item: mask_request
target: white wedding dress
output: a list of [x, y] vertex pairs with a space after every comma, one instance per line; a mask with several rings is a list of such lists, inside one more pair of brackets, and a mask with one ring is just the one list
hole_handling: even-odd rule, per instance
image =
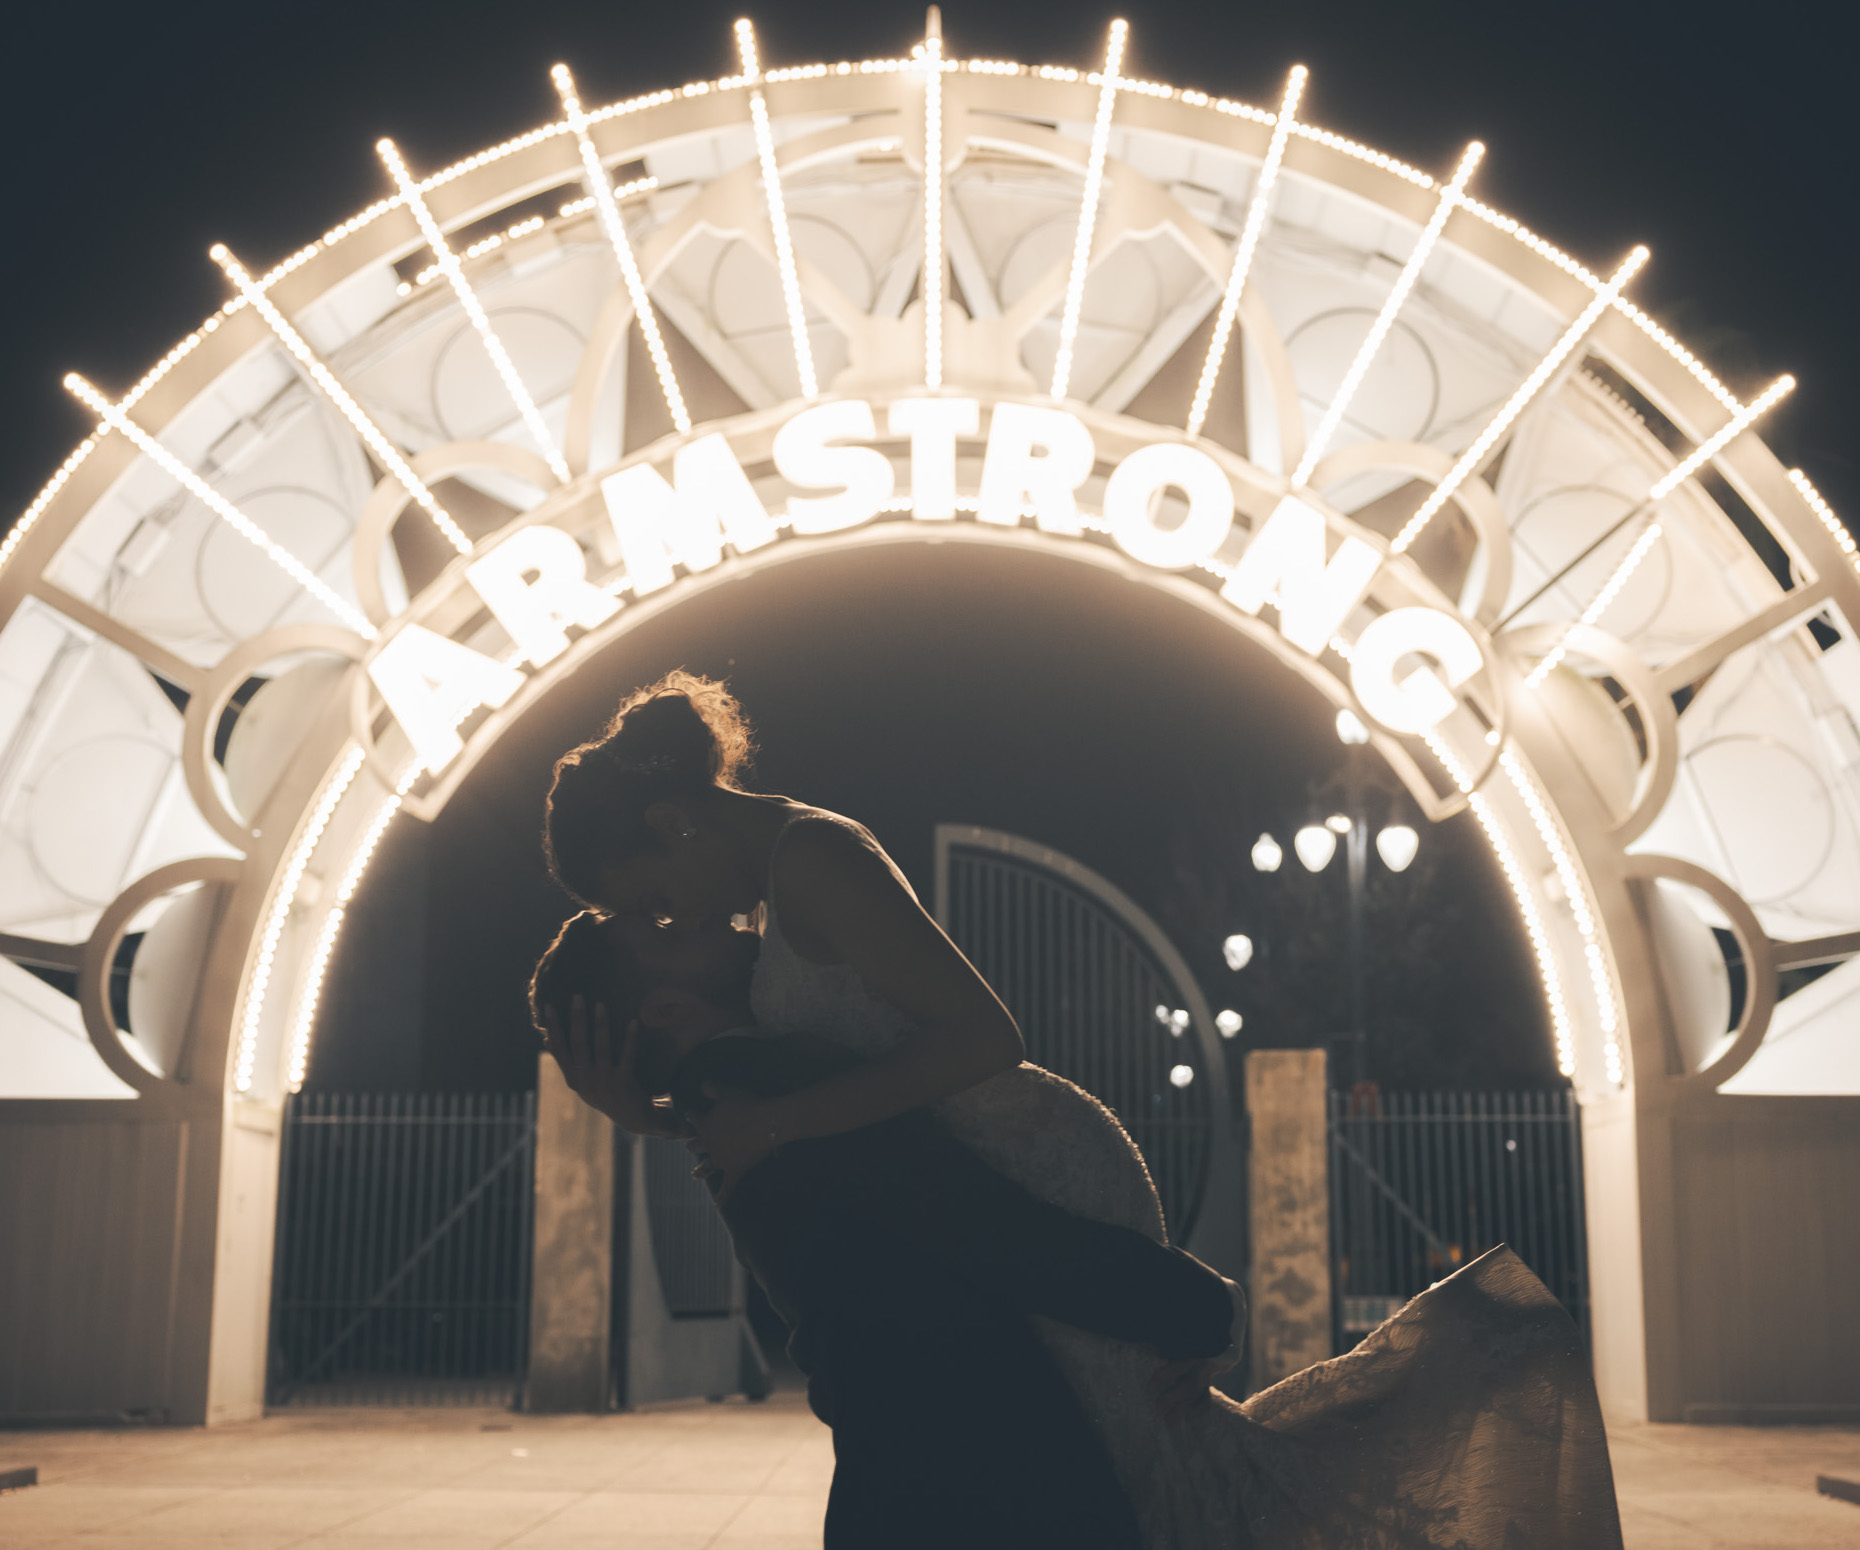
[[[1105, 1443], [1138, 1516], [1147, 1550], [1280, 1550], [1619, 1550], [1620, 1531], [1599, 1408], [1574, 1324], [1511, 1251], [1500, 1248], [1427, 1291], [1347, 1355], [1306, 1370], [1240, 1404], [1215, 1391], [1208, 1406], [1179, 1421], [1160, 1419], [1146, 1386], [1161, 1360], [1153, 1351], [1042, 1319], [1036, 1325]], [[1167, 1240], [1159, 1199], [1137, 1148], [1109, 1110], [1074, 1084], [1028, 1063], [942, 1101], [935, 1110], [951, 1131], [1006, 1176], [1067, 1209]], [[849, 965], [821, 966], [798, 956], [784, 937], [771, 896], [750, 996], [758, 1024], [767, 1033], [817, 1033], [876, 1057], [909, 1031], [908, 1019], [871, 993]], [[844, 826], [883, 855], [862, 828]]]

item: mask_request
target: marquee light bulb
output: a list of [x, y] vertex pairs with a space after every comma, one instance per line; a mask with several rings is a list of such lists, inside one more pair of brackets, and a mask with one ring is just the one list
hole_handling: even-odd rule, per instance
[[1484, 145], [1475, 140], [1468, 145], [1450, 183], [1442, 189], [1433, 212], [1309, 442], [1291, 481], [1294, 487], [1305, 485], [1322, 457], [1419, 276], [1453, 210], [1460, 205], [1465, 186], [1484, 154]]
[[621, 268], [623, 280], [674, 426], [681, 435], [689, 433], [692, 426], [647, 289], [628, 238], [615, 193], [588, 130], [588, 120], [577, 95], [571, 73], [565, 64], [554, 65], [551, 75], [563, 104], [569, 126], [576, 139], [584, 176], [600, 225]]
[[258, 524], [245, 515], [114, 405], [78, 373], [68, 373], [63, 385], [107, 424], [127, 438], [231, 528], [269, 557], [277, 566], [364, 639], [372, 639], [377, 631], [364, 615], [287, 550], [270, 538]]
[[1246, 218], [1184, 430], [1191, 437], [1201, 435], [1248, 274], [1267, 219], [1269, 203], [1293, 126], [1293, 117], [1308, 75], [1305, 66], [1297, 65], [1290, 72], [1264, 160], [1250, 198]]
[[1414, 828], [1404, 824], [1385, 827], [1377, 833], [1375, 843], [1378, 854], [1391, 872], [1398, 873], [1405, 871], [1418, 854], [1419, 836]]
[[1324, 825], [1308, 825], [1299, 829], [1294, 837], [1294, 851], [1308, 872], [1317, 873], [1328, 865], [1336, 851], [1337, 835]]
[[1860, 575], [1860, 546], [1842, 521], [1801, 469], [1788, 470], [1789, 479], [1856, 572]]
[[387, 469], [428, 516], [457, 553], [470, 554], [472, 542], [387, 437], [348, 392], [224, 244], [214, 244], [209, 254], [251, 306], [260, 314], [276, 336]]
[[1237, 973], [1246, 968], [1253, 958], [1255, 950], [1253, 941], [1248, 935], [1237, 933], [1225, 938], [1222, 945], [1223, 959], [1229, 969]]
[[1250, 858], [1255, 870], [1265, 873], [1277, 873], [1283, 861], [1283, 849], [1270, 833], [1262, 833], [1251, 848]]
[[558, 480], [567, 484], [571, 475], [539, 411], [464, 274], [460, 264], [424, 200], [422, 190], [410, 174], [393, 141], [385, 137], [377, 142], [376, 149], [480, 340], [527, 430]]

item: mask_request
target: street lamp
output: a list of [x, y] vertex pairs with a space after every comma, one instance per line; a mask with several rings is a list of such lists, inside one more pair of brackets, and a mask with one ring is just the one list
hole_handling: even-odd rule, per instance
[[[1349, 893], [1349, 931], [1352, 1003], [1352, 1038], [1356, 1079], [1363, 1078], [1366, 1052], [1367, 1004], [1365, 926], [1367, 859], [1371, 836], [1365, 800], [1369, 776], [1361, 750], [1369, 741], [1369, 732], [1361, 718], [1348, 708], [1337, 711], [1334, 730], [1349, 751], [1342, 780], [1342, 809], [1297, 829], [1291, 847], [1306, 871], [1315, 874], [1326, 869], [1342, 844], [1345, 854]], [[1396, 821], [1373, 833], [1374, 849], [1391, 873], [1405, 872], [1418, 854], [1419, 835], [1412, 826]], [[1251, 861], [1258, 872], [1277, 872], [1283, 860], [1283, 850], [1270, 833], [1262, 833], [1251, 848]], [[1239, 970], [1252, 958], [1253, 945], [1249, 937], [1228, 936], [1222, 950], [1230, 967]]]
[[1315, 873], [1323, 870], [1334, 856], [1337, 846], [1337, 833], [1327, 825], [1308, 825], [1298, 830], [1294, 837], [1294, 849], [1300, 861], [1308, 871]]

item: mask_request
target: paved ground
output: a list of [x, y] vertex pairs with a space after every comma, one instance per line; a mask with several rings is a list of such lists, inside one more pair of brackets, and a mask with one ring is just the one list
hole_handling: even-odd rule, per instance
[[[697, 1404], [611, 1417], [540, 1418], [472, 1410], [296, 1412], [225, 1429], [0, 1433], [0, 1465], [37, 1464], [42, 1484], [0, 1496], [0, 1544], [8, 1550], [200, 1550], [495, 1550], [798, 1550], [816, 1546], [832, 1461], [827, 1436], [792, 1394], [762, 1406]], [[1619, 1426], [1610, 1429], [1629, 1550], [1830, 1550], [1860, 1546], [1860, 1507], [1816, 1495], [1817, 1473], [1860, 1480], [1860, 1429]]]

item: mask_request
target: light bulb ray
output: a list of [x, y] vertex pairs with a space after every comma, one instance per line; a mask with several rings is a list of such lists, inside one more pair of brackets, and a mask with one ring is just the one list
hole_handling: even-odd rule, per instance
[[780, 175], [772, 127], [763, 90], [753, 27], [746, 19], [736, 22], [735, 33], [741, 56], [744, 81], [753, 87], [750, 99], [751, 119], [770, 230], [799, 383], [801, 397], [809, 400], [818, 396], [818, 384]]
[[1482, 143], [1473, 141], [1463, 155], [1450, 182], [1442, 188], [1433, 211], [1312, 436], [1291, 481], [1295, 487], [1306, 484], [1336, 432], [1434, 248], [1449, 216], [1460, 205], [1466, 184], [1485, 153]]
[[209, 252], [249, 305], [256, 310], [306, 375], [352, 426], [376, 457], [428, 516], [457, 553], [470, 554], [473, 544], [378, 425], [371, 419], [224, 244], [216, 244]]
[[1646, 247], [1636, 247], [1484, 428], [1404, 526], [1391, 544], [1391, 553], [1405, 553], [1429, 523], [1485, 461], [1522, 412], [1550, 381], [1648, 258]]
[[[1595, 625], [1622, 590], [1663, 533], [1663, 524], [1656, 519], [1643, 531], [1575, 622], [1568, 626], [1554, 647], [1532, 668], [1525, 681], [1528, 688], [1538, 688], [1565, 660], [1576, 628]], [[1772, 383], [1764, 393], [1733, 415], [1726, 424], [1653, 484], [1635, 511], [1651, 509], [1684, 483], [1759, 417], [1794, 388], [1794, 378], [1785, 374]]]
[[428, 206], [420, 186], [412, 177], [392, 140], [377, 141], [377, 151], [481, 342], [522, 421], [557, 479], [565, 483], [572, 477], [541, 414]]
[[219, 519], [262, 552], [297, 583], [357, 633], [370, 640], [377, 632], [364, 615], [253, 521], [107, 399], [92, 384], [74, 372], [64, 378], [66, 388], [111, 427], [122, 434], [213, 512]]
[[1049, 393], [1055, 399], [1064, 399], [1068, 393], [1086, 278], [1089, 268], [1098, 207], [1102, 195], [1103, 171], [1128, 24], [1121, 17], [1111, 24], [1093, 128], [1059, 334], [1058, 348]]
[[589, 134], [588, 123], [567, 65], [557, 64], [551, 73], [576, 140], [584, 177], [600, 225], [620, 267], [623, 280], [673, 424], [680, 434], [690, 433], [692, 425], [648, 291], [627, 233], [610, 179]]
[[1296, 65], [1290, 73], [1264, 159], [1249, 201], [1248, 209], [1185, 426], [1188, 436], [1201, 435], [1249, 273], [1269, 212], [1270, 201], [1294, 123], [1294, 116], [1307, 76], [1305, 67]]

